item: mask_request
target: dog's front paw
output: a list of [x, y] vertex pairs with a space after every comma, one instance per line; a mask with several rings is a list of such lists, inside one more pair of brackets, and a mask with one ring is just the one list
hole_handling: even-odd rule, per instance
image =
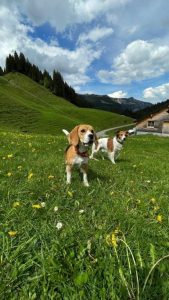
[[88, 182], [84, 182], [84, 185], [85, 187], [89, 187], [89, 183]]

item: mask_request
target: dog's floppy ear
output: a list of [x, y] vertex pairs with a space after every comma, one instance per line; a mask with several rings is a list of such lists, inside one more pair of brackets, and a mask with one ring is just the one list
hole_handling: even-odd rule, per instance
[[77, 126], [69, 133], [68, 140], [69, 138], [69, 143], [72, 145], [77, 146], [79, 144], [79, 140], [78, 131], [79, 126]]
[[125, 134], [126, 137], [129, 136], [129, 131], [126, 131]]

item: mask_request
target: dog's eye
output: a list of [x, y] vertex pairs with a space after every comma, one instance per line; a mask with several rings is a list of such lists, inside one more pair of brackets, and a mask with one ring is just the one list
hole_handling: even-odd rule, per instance
[[91, 129], [91, 133], [94, 133], [93, 129], [92, 131]]
[[85, 129], [83, 129], [82, 128], [81, 133], [85, 133]]

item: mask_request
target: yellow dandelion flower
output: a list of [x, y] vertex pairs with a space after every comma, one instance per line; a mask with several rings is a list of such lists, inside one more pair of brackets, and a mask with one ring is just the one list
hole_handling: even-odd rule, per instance
[[9, 171], [7, 174], [8, 177], [11, 177], [12, 175], [11, 171], [10, 173]]
[[156, 217], [157, 222], [161, 223], [162, 221], [162, 216], [161, 215], [157, 215], [157, 219]]
[[48, 178], [49, 179], [54, 179], [54, 176], [53, 175], [49, 175]]
[[19, 201], [17, 201], [13, 203], [13, 208], [19, 207], [21, 205]]
[[20, 165], [17, 167], [20, 171], [22, 168], [22, 166]]
[[67, 192], [67, 193], [69, 197], [73, 197], [73, 193], [70, 191]]
[[13, 156], [13, 154], [8, 154], [7, 156], [8, 158], [12, 158]]
[[155, 198], [151, 198], [150, 201], [154, 204], [156, 202]]
[[10, 237], [15, 237], [17, 233], [17, 231], [9, 231], [8, 233]]
[[39, 204], [34, 204], [33, 203], [32, 208], [39, 209], [43, 207]]
[[116, 233], [112, 233], [111, 240], [111, 244], [112, 242], [113, 247], [117, 247], [117, 240], [115, 234]]
[[33, 176], [34, 174], [32, 172], [28, 174], [28, 180], [30, 180]]

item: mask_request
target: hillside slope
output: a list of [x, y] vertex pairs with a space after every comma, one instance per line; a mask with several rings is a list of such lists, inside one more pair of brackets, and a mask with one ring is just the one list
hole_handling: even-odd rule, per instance
[[131, 123], [132, 119], [127, 117], [94, 109], [79, 108], [67, 101], [61, 98], [55, 96], [45, 88], [24, 75], [19, 73], [10, 73], [0, 78], [0, 129], [5, 130], [22, 131], [40, 133], [52, 133], [50, 134], [60, 133], [62, 128], [70, 129], [74, 126], [80, 123], [91, 123], [98, 130], [115, 126]]

